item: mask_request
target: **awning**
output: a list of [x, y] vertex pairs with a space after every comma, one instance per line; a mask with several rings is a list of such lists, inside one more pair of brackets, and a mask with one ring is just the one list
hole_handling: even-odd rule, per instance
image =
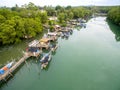
[[40, 42], [48, 42], [49, 40], [49, 38], [44, 38], [40, 39]]

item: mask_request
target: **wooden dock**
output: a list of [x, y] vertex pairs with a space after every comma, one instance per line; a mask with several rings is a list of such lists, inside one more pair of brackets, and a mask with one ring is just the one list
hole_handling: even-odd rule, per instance
[[40, 52], [26, 52], [27, 56], [32, 57], [36, 57], [36, 58], [42, 54], [42, 50], [38, 51]]
[[27, 55], [27, 54], [23, 54], [25, 55], [17, 62], [8, 70], [2, 75], [0, 75], [0, 81], [5, 80], [6, 82], [7, 77], [13, 74], [10, 74], [15, 71], [23, 62], [25, 62], [26, 59], [30, 57], [30, 56]]

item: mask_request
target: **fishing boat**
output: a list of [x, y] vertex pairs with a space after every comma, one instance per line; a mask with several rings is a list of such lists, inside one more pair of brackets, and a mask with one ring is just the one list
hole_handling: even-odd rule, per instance
[[61, 37], [64, 37], [64, 32], [62, 32], [61, 35]]
[[80, 23], [80, 26], [86, 28], [86, 24], [84, 23]]
[[66, 32], [62, 32], [61, 37], [63, 37], [68, 38], [69, 36], [69, 32], [68, 31]]
[[69, 36], [69, 32], [65, 32], [64, 35], [67, 39]]
[[45, 54], [41, 60], [40, 59], [41, 65], [41, 69], [45, 69], [50, 61], [51, 59], [51, 52], [50, 52], [46, 54]]
[[68, 30], [71, 35], [73, 32], [73, 31], [70, 27]]
[[14, 62], [13, 61], [9, 63], [0, 69], [0, 75], [2, 75], [3, 74], [13, 66]]
[[57, 33], [55, 32], [48, 32], [47, 35], [52, 36], [57, 36]]
[[55, 52], [55, 51], [58, 47], [58, 45], [53, 45], [55, 44], [51, 45], [51, 51], [54, 52]]

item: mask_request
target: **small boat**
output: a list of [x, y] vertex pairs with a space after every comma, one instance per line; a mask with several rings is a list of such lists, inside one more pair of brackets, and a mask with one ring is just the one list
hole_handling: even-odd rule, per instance
[[69, 33], [72, 34], [73, 32], [72, 28], [71, 30], [70, 28]]
[[61, 36], [62, 37], [64, 37], [64, 33], [62, 31]]
[[68, 38], [69, 36], [69, 32], [68, 31], [66, 32], [62, 32], [61, 37], [63, 37]]
[[47, 35], [52, 36], [57, 36], [57, 33], [55, 32], [48, 32]]
[[51, 47], [51, 51], [54, 52], [55, 52], [55, 51], [58, 47], [58, 45], [52, 45]]
[[10, 69], [14, 63], [13, 61], [9, 63], [5, 66]]
[[13, 66], [14, 62], [13, 61], [9, 63], [0, 69], [0, 75], [2, 75], [3, 74]]
[[69, 32], [65, 32], [64, 35], [67, 39], [69, 36]]
[[46, 54], [45, 54], [41, 60], [40, 59], [41, 65], [41, 69], [45, 69], [50, 61], [51, 59], [51, 52], [50, 52]]
[[85, 23], [81, 23], [80, 26], [86, 28], [86, 24]]

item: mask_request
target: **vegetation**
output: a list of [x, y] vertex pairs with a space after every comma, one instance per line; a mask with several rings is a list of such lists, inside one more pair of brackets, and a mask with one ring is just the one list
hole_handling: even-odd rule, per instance
[[112, 21], [114, 23], [120, 26], [120, 6], [91, 6], [93, 7], [88, 7], [88, 9], [91, 9], [92, 13], [102, 13], [103, 15], [106, 14], [108, 19]]
[[[46, 6], [42, 7], [37, 6], [30, 2], [27, 6], [27, 4], [23, 5], [20, 7], [18, 7], [18, 5], [13, 6], [15, 7], [9, 8], [4, 7], [0, 8], [0, 43], [3, 44], [8, 44], [21, 42], [23, 39], [28, 38], [35, 37], [35, 36], [43, 31], [43, 24], [47, 24], [50, 25], [50, 29], [52, 30], [53, 29], [53, 25], [56, 24], [56, 23], [61, 25], [62, 26], [66, 26], [66, 22], [70, 20], [71, 19], [83, 18], [85, 19], [89, 17], [92, 13], [91, 13], [90, 9], [82, 7], [73, 7], [69, 6], [65, 7], [59, 6], [59, 5], [55, 7], [50, 6]], [[48, 16], [49, 17], [53, 16], [51, 17], [56, 17], [58, 18], [57, 22], [53, 20], [48, 20]]]
[[65, 22], [70, 20], [71, 19], [83, 18], [86, 19], [92, 14], [90, 9], [82, 7], [72, 7], [70, 6], [64, 7], [57, 5], [59, 6], [54, 7], [56, 8], [49, 6], [48, 7], [46, 6], [43, 8], [48, 12], [46, 13], [50, 16], [54, 16], [58, 17], [59, 23], [61, 24], [65, 23]]
[[110, 11], [109, 9], [108, 15], [108, 19], [109, 19], [116, 24], [120, 26], [120, 6], [116, 7], [113, 7]]
[[29, 3], [29, 4], [20, 8], [16, 5], [16, 6], [10, 9], [11, 8], [0, 8], [0, 43], [3, 44], [17, 43], [21, 41], [22, 39], [27, 38], [33, 37], [37, 35], [38, 33], [42, 32], [43, 29], [42, 24], [46, 23], [47, 21], [47, 12], [41, 12], [38, 7], [36, 7], [33, 3]]

